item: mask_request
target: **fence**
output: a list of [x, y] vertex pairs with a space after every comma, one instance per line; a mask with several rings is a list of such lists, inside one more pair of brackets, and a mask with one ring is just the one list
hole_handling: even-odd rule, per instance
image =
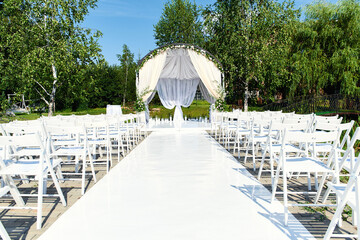
[[341, 94], [332, 94], [334, 95], [315, 96], [317, 97], [310, 96], [306, 96], [294, 98], [290, 100], [286, 99], [263, 106], [264, 110], [278, 111], [281, 110], [284, 112], [293, 112], [305, 114], [314, 112], [318, 113], [329, 114], [340, 114], [352, 113], [360, 114], [360, 97], [351, 97], [345, 96]]

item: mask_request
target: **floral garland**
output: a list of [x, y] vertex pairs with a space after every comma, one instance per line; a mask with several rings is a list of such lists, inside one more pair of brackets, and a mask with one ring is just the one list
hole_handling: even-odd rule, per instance
[[207, 51], [198, 48], [193, 45], [187, 44], [169, 44], [171, 45], [166, 45], [156, 49], [151, 52], [146, 56], [142, 59], [141, 63], [138, 64], [137, 72], [138, 71], [144, 66], [144, 65], [148, 60], [162, 53], [168, 49], [172, 49], [181, 48], [190, 49], [200, 54], [205, 56], [208, 60], [213, 62], [220, 71], [223, 71], [223, 67], [222, 66], [218, 61], [218, 60], [213, 57], [215, 56], [210, 55]]
[[148, 88], [144, 89], [140, 94], [137, 90], [136, 95], [136, 99], [134, 107], [134, 110], [137, 112], [142, 112], [146, 110], [146, 106], [143, 100], [143, 97], [147, 94], [151, 92], [153, 92]]
[[225, 98], [225, 92], [224, 88], [220, 85], [218, 85], [218, 89], [217, 92], [219, 96], [219, 97], [220, 98], [216, 99], [215, 104], [215, 108], [216, 110], [221, 112], [225, 111], [225, 103], [226, 105]]

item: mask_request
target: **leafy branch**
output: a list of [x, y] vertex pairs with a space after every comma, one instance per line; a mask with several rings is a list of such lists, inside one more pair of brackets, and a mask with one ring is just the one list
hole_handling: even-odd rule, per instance
[[153, 90], [149, 90], [149, 87], [147, 87], [141, 92], [140, 93], [137, 89], [136, 95], [136, 99], [134, 108], [136, 112], [142, 112], [146, 110], [146, 108], [145, 104], [143, 100], [143, 97], [147, 94], [153, 92]]

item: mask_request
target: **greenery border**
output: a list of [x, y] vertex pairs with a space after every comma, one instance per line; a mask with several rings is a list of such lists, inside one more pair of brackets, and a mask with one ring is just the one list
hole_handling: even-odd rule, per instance
[[202, 48], [195, 45], [184, 43], [175, 43], [171, 44], [167, 44], [159, 47], [150, 52], [138, 62], [137, 72], [138, 71], [144, 66], [144, 65], [148, 60], [162, 53], [168, 49], [182, 48], [189, 49], [193, 50], [200, 54], [204, 56], [209, 60], [213, 62], [220, 71], [223, 72], [223, 67], [219, 60], [216, 57], [206, 50]]

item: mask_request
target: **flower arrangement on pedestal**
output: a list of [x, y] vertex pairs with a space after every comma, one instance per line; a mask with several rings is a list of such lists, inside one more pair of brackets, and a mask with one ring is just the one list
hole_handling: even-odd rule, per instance
[[145, 89], [140, 93], [138, 90], [136, 93], [136, 99], [134, 107], [134, 110], [137, 112], [142, 112], [146, 110], [146, 106], [144, 100], [143, 102], [143, 97], [147, 94], [151, 92], [153, 92], [147, 88]]
[[220, 97], [215, 101], [215, 109], [218, 111], [223, 112], [225, 109], [225, 91], [224, 89], [220, 84], [217, 91]]

